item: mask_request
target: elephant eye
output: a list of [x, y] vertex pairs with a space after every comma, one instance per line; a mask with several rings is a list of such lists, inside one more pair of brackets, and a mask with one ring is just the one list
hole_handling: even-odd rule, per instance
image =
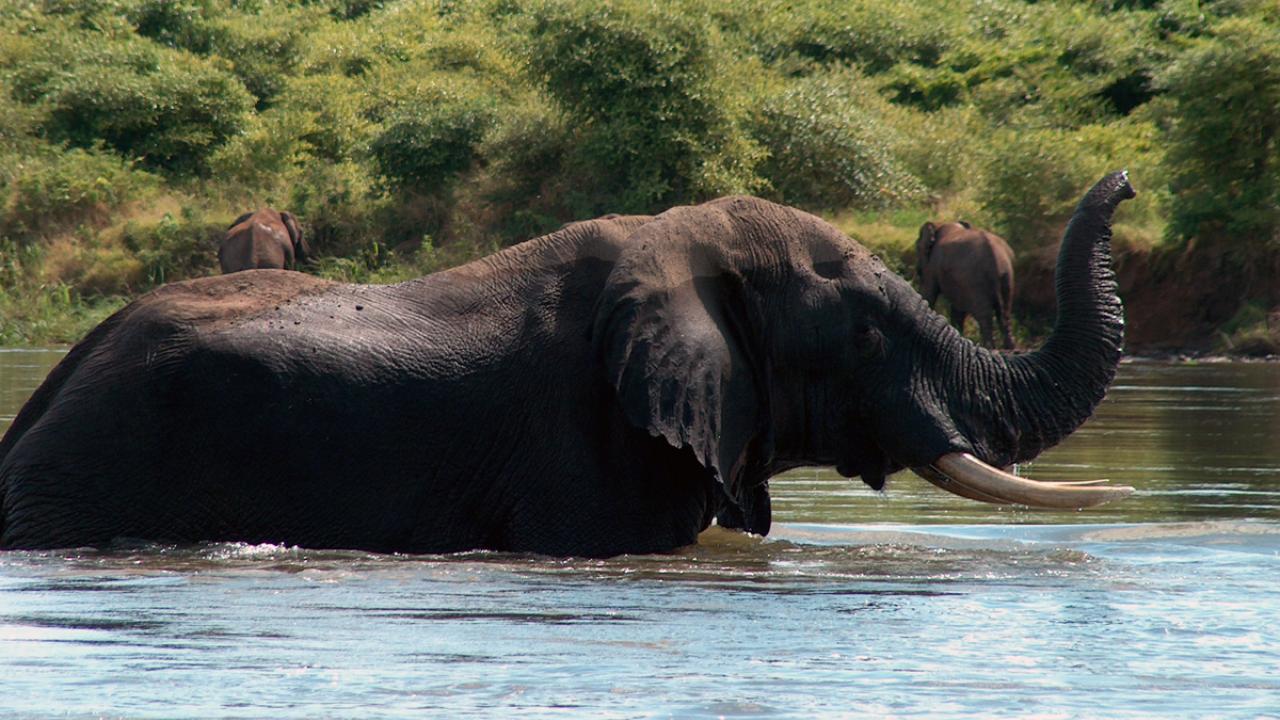
[[843, 258], [839, 259], [820, 262], [815, 262], [813, 267], [815, 272], [821, 277], [830, 280], [838, 279], [843, 276], [843, 272], [845, 263]]
[[877, 328], [868, 324], [860, 324], [854, 328], [854, 345], [855, 351], [860, 359], [874, 361], [883, 359], [886, 353], [886, 340], [884, 334]]

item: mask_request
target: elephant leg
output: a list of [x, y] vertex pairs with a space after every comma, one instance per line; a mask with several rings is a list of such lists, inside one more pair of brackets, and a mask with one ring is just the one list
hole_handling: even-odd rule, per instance
[[966, 312], [960, 309], [953, 304], [950, 309], [950, 322], [962, 335], [964, 332], [964, 325], [967, 314]]
[[1005, 350], [1010, 350], [1014, 348], [1014, 343], [1012, 338], [1010, 320], [1007, 312], [999, 306], [996, 311], [997, 319], [1002, 335], [1003, 346]]
[[979, 325], [982, 346], [988, 348], [994, 348], [993, 335], [993, 325], [992, 318], [990, 313], [979, 313], [974, 316]]

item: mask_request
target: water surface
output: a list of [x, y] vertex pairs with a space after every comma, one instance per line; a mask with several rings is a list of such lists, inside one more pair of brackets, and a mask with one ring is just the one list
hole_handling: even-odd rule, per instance
[[[1108, 477], [1140, 488], [1132, 499], [1081, 514], [1013, 511], [956, 499], [907, 474], [895, 476], [883, 495], [824, 471], [801, 470], [774, 481], [775, 530], [767, 540], [713, 530], [695, 547], [674, 555], [581, 560], [474, 553], [448, 557], [392, 556], [232, 544], [0, 553], [0, 717], [764, 717], [1280, 717], [1280, 370], [1280, 364], [1171, 365], [1128, 363], [1094, 421], [1022, 472], [1048, 478]], [[0, 431], [60, 353], [0, 351]]]

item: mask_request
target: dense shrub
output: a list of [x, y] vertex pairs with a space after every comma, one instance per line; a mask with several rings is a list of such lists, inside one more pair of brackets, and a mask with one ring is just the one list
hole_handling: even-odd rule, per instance
[[390, 201], [375, 190], [375, 182], [363, 165], [352, 162], [314, 162], [293, 182], [286, 206], [304, 222], [304, 230], [313, 249], [319, 254], [348, 255], [376, 242], [385, 242], [384, 227], [379, 217], [385, 213]]
[[151, 167], [184, 172], [201, 170], [210, 152], [244, 125], [252, 100], [239, 81], [206, 60], [186, 53], [161, 47], [139, 37], [115, 39], [93, 32], [75, 31], [43, 36], [29, 58], [14, 58], [10, 80], [16, 100], [41, 106], [44, 116], [40, 131], [52, 140], [88, 148], [102, 143]]
[[130, 202], [146, 198], [158, 189], [159, 178], [133, 167], [131, 163], [109, 153], [77, 149], [58, 151], [49, 148], [31, 156], [9, 156], [7, 172], [11, 177], [0, 186], [0, 237], [27, 240], [84, 224], [103, 223], [111, 212]]
[[273, 112], [285, 116], [305, 115], [311, 118], [299, 138], [306, 146], [306, 153], [312, 157], [332, 161], [340, 161], [356, 157], [370, 141], [377, 128], [367, 117], [360, 85], [355, 79], [342, 75], [325, 74], [298, 77], [291, 80], [285, 92], [281, 95]]
[[623, 2], [601, 5], [584, 0], [577, 2], [551, 2], [538, 9], [531, 32], [530, 67], [549, 93], [567, 112], [578, 134], [570, 164], [593, 187], [595, 198], [583, 211], [648, 212], [678, 200], [749, 190], [759, 185], [754, 169], [762, 154], [740, 127], [740, 107], [726, 91], [729, 60], [708, 17], [694, 12], [682, 14], [677, 6], [656, 6], [639, 2]]
[[984, 130], [982, 119], [970, 106], [946, 108], [924, 113], [909, 106], [893, 106], [883, 110], [877, 122], [896, 131], [887, 136], [892, 143], [891, 152], [905, 170], [920, 181], [929, 197], [935, 199], [963, 194], [975, 188], [980, 180], [979, 142]]
[[308, 164], [311, 146], [305, 138], [317, 134], [316, 115], [305, 112], [287, 112], [276, 108], [254, 117], [247, 128], [215, 152], [209, 160], [209, 177], [225, 183], [239, 195], [252, 195], [271, 192], [285, 185]]
[[255, 98], [258, 109], [269, 107], [301, 62], [305, 36], [310, 34], [325, 15], [324, 8], [291, 7], [282, 3], [262, 5], [251, 3], [232, 4], [226, 0], [126, 0], [126, 15], [136, 26], [138, 34], [164, 45], [202, 56], [217, 56], [229, 61], [225, 64]]
[[227, 228], [227, 222], [208, 217], [196, 207], [188, 206], [177, 215], [165, 214], [155, 223], [144, 224], [133, 222], [126, 224], [121, 233], [120, 244], [139, 261], [142, 279], [148, 288], [167, 282], [211, 274], [217, 271], [217, 248]]
[[318, 21], [316, 13], [277, 7], [256, 15], [233, 15], [210, 24], [210, 52], [231, 60], [231, 70], [255, 98], [258, 109], [264, 109], [271, 106], [301, 62], [303, 47], [306, 43], [305, 37]]
[[771, 183], [775, 197], [784, 202], [818, 208], [861, 207], [885, 207], [920, 197], [923, 186], [892, 156], [892, 130], [863, 109], [868, 100], [849, 89], [858, 87], [854, 78], [845, 74], [817, 76], [794, 83], [778, 93], [763, 99], [753, 129], [761, 144], [769, 150], [769, 157], [761, 166], [761, 172]]
[[982, 165], [983, 189], [979, 194], [984, 204], [984, 210], [994, 218], [997, 230], [1018, 250], [1052, 242], [1072, 211], [1081, 194], [1097, 177], [1087, 149], [1069, 131], [1048, 129], [1040, 130], [1019, 129], [1000, 132], [986, 150]]
[[883, 72], [902, 61], [928, 66], [934, 66], [953, 42], [957, 24], [946, 22], [932, 3], [918, 2], [883, 3], [872, 0], [856, 0], [834, 3], [823, 0], [769, 0], [765, 2], [735, 3], [741, 15], [734, 20], [747, 37], [753, 50], [770, 63], [798, 58], [825, 65], [856, 65], [871, 73]]
[[494, 124], [497, 114], [495, 98], [479, 93], [461, 93], [447, 87], [429, 85], [403, 101], [389, 113], [371, 142], [370, 151], [376, 167], [393, 189], [433, 193], [447, 187], [458, 174], [470, 166], [475, 156], [477, 147], [487, 130]]
[[[14, 101], [8, 84], [0, 77], [0, 152], [16, 152], [32, 147], [35, 143], [32, 133], [39, 124], [40, 119], [38, 113], [34, 108]], [[8, 171], [12, 166], [12, 162], [0, 162], [0, 189], [4, 186], [7, 179]]]
[[1181, 238], [1203, 235], [1239, 243], [1257, 250], [1269, 244], [1280, 245], [1280, 26], [1249, 18], [1224, 21], [1212, 34], [1182, 56], [1163, 78], [1171, 97], [1168, 159], [1174, 203], [1169, 231]]
[[530, 93], [508, 109], [480, 144], [479, 153], [485, 163], [485, 172], [477, 180], [474, 190], [481, 195], [472, 202], [487, 204], [499, 214], [497, 231], [505, 238], [526, 239], [548, 232], [571, 218], [563, 212], [570, 206], [589, 206], [592, 202], [583, 195], [590, 191], [565, 172], [566, 160], [573, 151], [574, 136], [563, 114], [540, 94]]
[[1162, 158], [1161, 145], [1153, 123], [1128, 120], [1107, 125], [1089, 125], [1073, 131], [1054, 129], [1022, 129], [1001, 132], [981, 154], [982, 208], [1000, 233], [1018, 250], [1056, 242], [1083, 192], [1106, 173], [1127, 169], [1139, 196], [1121, 206], [1116, 213], [1116, 238], [1146, 244], [1155, 233], [1134, 228], [1159, 226], [1164, 193], [1156, 179]]

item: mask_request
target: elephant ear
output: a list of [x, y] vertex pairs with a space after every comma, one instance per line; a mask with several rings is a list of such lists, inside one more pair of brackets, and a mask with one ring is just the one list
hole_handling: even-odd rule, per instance
[[737, 283], [726, 275], [692, 276], [674, 284], [649, 273], [636, 273], [621, 263], [615, 270], [603, 294], [593, 336], [608, 379], [628, 422], [678, 449], [689, 448], [698, 461], [723, 484], [730, 497], [737, 497], [749, 446], [763, 427], [764, 410], [748, 345], [742, 335], [746, 326]]
[[294, 249], [295, 261], [298, 263], [305, 261], [310, 252], [310, 248], [306, 242], [295, 217], [291, 213], [285, 212], [280, 212], [280, 217], [288, 232]]
[[238, 217], [228, 226], [228, 230], [232, 229], [239, 225], [254, 215], [256, 211], [250, 211], [243, 214]]
[[928, 258], [937, 239], [938, 226], [931, 222], [925, 222], [920, 229], [917, 244], [917, 249], [920, 261], [922, 262]]

